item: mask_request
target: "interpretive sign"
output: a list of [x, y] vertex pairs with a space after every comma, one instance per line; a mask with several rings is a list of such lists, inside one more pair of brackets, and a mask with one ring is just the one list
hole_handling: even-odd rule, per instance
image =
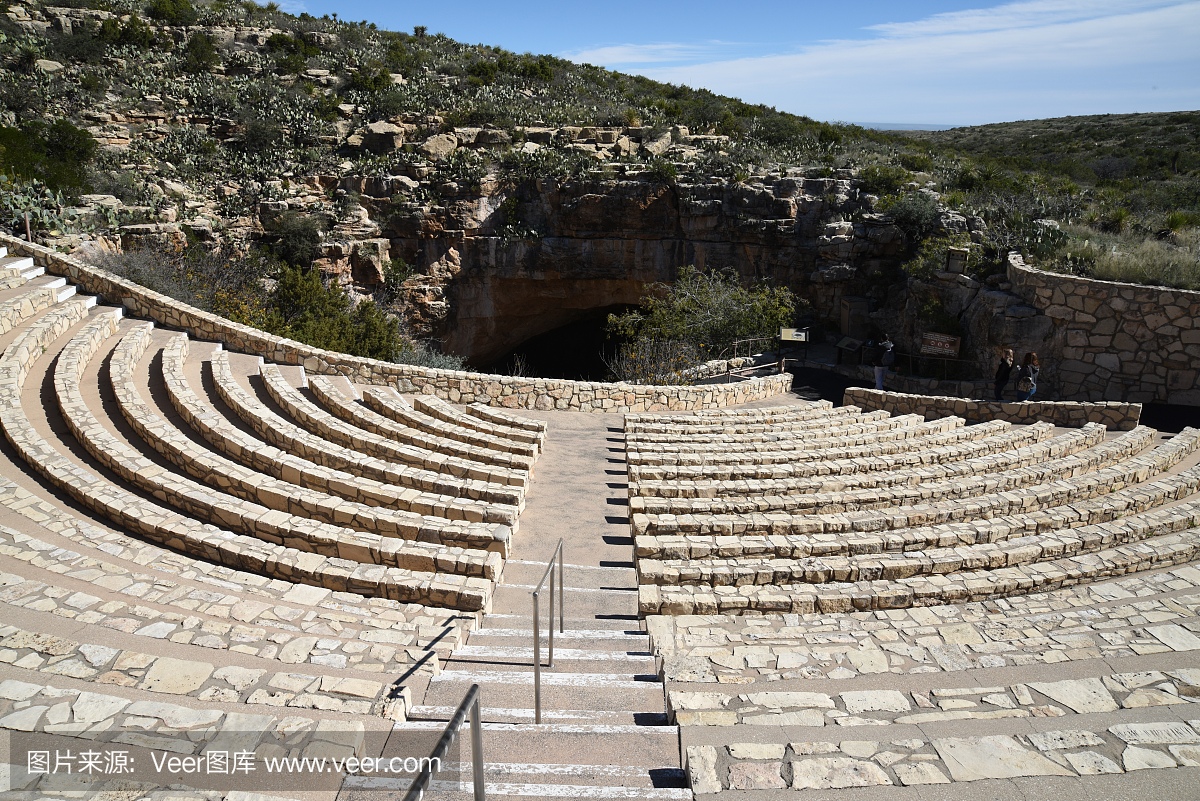
[[922, 355], [956, 358], [959, 354], [961, 345], [961, 338], [952, 336], [934, 333], [924, 333], [921, 340], [920, 351]]

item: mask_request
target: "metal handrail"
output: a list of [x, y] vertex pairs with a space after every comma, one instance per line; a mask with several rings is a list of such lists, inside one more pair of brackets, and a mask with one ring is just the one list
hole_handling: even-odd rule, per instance
[[440, 763], [456, 739], [459, 731], [469, 710], [471, 716], [471, 733], [474, 801], [485, 801], [484, 766], [482, 751], [482, 729], [480, 695], [480, 686], [473, 683], [444, 730], [430, 757], [405, 795], [403, 801], [421, 801], [434, 773], [433, 765]]
[[564, 541], [561, 537], [554, 553], [548, 564], [542, 578], [532, 592], [534, 649], [533, 659], [534, 669], [535, 724], [541, 724], [541, 708], [540, 609], [539, 597], [543, 586], [549, 577], [550, 602], [549, 607], [550, 619], [548, 657], [547, 667], [553, 667], [554, 632], [553, 627], [556, 594], [555, 587], [554, 568], [557, 563], [559, 569], [557, 601], [559, 613], [560, 633], [565, 633], [565, 614], [562, 594], [565, 583], [565, 570], [563, 557]]

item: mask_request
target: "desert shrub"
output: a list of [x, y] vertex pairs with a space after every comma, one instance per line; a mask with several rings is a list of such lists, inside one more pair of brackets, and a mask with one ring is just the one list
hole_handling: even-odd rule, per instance
[[73, 195], [87, 189], [87, 170], [97, 151], [97, 143], [89, 133], [72, 125], [68, 120], [59, 118], [50, 124], [40, 120], [31, 120], [19, 128], [0, 127], [0, 169], [23, 178], [40, 180], [53, 190], [61, 190]]
[[145, 8], [146, 15], [152, 19], [174, 26], [185, 26], [194, 24], [197, 20], [198, 14], [196, 10], [188, 0], [152, 0]]
[[137, 15], [133, 13], [124, 24], [115, 18], [102, 20], [97, 37], [106, 44], [128, 46], [143, 49], [152, 47], [156, 41], [154, 33], [150, 26], [140, 19]]
[[716, 358], [731, 350], [734, 342], [740, 339], [777, 336], [780, 329], [790, 325], [800, 304], [787, 287], [756, 286], [752, 288], [743, 287], [734, 272], [702, 272], [688, 266], [682, 270], [674, 283], [669, 285], [657, 284], [650, 287], [639, 308], [617, 315], [610, 315], [607, 325], [609, 335], [631, 342], [689, 342], [700, 352]]
[[[960, 237], [942, 237], [927, 239], [923, 242], [914, 257], [904, 263], [902, 267], [906, 274], [913, 278], [922, 279], [928, 279], [933, 277], [934, 273], [945, 270], [946, 266], [947, 250], [951, 247], [966, 247], [969, 240], [965, 235]], [[972, 266], [970, 255], [968, 267]]]
[[702, 353], [692, 342], [677, 340], [660, 340], [645, 338], [619, 345], [612, 360], [607, 363], [612, 380], [638, 384], [665, 385], [677, 385], [689, 383], [687, 371], [704, 360]]
[[201, 31], [192, 34], [186, 45], [181, 66], [184, 71], [190, 73], [196, 73], [207, 72], [220, 63], [220, 57], [211, 37]]
[[389, 72], [380, 65], [366, 65], [352, 72], [347, 80], [345, 88], [349, 91], [356, 91], [371, 94], [384, 92], [392, 87], [393, 83]]
[[886, 206], [886, 212], [905, 235], [910, 249], [915, 250], [921, 241], [935, 230], [938, 222], [939, 212], [936, 200], [928, 195], [921, 193], [908, 193]]
[[269, 299], [265, 330], [317, 347], [370, 358], [390, 360], [402, 351], [398, 320], [384, 314], [373, 301], [363, 301], [355, 306], [343, 289], [335, 284], [326, 286], [316, 270], [285, 266], [279, 273], [277, 284]]
[[904, 169], [915, 172], [928, 172], [933, 169], [934, 163], [932, 156], [925, 153], [904, 153], [899, 156], [899, 163]]
[[200, 246], [191, 246], [180, 252], [151, 248], [136, 249], [117, 254], [101, 254], [94, 258], [98, 266], [152, 290], [167, 295], [190, 305], [249, 324], [260, 323], [264, 313], [264, 295], [259, 282], [271, 270], [271, 261], [262, 253], [240, 254], [227, 247], [211, 252]]
[[292, 211], [288, 211], [266, 225], [268, 232], [275, 238], [269, 249], [287, 265], [298, 268], [307, 268], [312, 262], [317, 247], [320, 242], [322, 223], [317, 217]]
[[858, 176], [860, 188], [867, 193], [877, 195], [889, 195], [897, 193], [907, 183], [912, 180], [912, 176], [905, 168], [888, 165], [871, 165], [862, 169]]
[[90, 20], [74, 21], [71, 35], [51, 31], [46, 41], [47, 55], [52, 58], [64, 62], [80, 62], [93, 64], [98, 63], [107, 55], [108, 44], [99, 37], [99, 25]]
[[1178, 235], [1178, 244], [1143, 238], [1102, 234], [1082, 228], [1071, 228], [1071, 240], [1048, 265], [1052, 269], [1109, 281], [1171, 287], [1190, 290], [1200, 290], [1200, 231], [1193, 229]]

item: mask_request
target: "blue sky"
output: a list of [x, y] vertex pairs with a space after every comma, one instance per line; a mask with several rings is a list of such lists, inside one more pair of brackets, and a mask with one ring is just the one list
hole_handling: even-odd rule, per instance
[[407, 31], [420, 24], [464, 42], [497, 45], [519, 52], [546, 53], [730, 95], [825, 121], [970, 124], [1071, 115], [1200, 109], [1200, 0], [1025, 0], [1018, 2], [811, 2], [619, 0], [585, 4], [569, 0], [420, 2], [369, 0], [288, 0], [285, 10], [368, 20], [388, 29]]

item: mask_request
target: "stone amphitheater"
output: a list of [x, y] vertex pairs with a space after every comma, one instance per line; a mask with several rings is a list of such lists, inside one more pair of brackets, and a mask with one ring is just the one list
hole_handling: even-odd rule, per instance
[[[0, 255], [0, 736], [7, 744], [3, 798], [226, 799], [402, 797], [411, 778], [361, 771], [263, 776], [267, 757], [360, 758], [428, 753], [471, 684], [481, 686], [487, 794], [511, 798], [748, 799], [1190, 799], [1200, 796], [1200, 555], [1200, 432], [992, 422], [893, 414], [799, 399], [776, 377], [725, 390], [665, 390], [533, 381], [479, 395], [467, 374], [433, 376], [434, 390], [413, 392], [413, 381], [366, 381], [384, 368], [351, 364], [283, 341], [261, 349], [145, 291], [13, 241]], [[534, 723], [531, 595], [561, 537], [565, 548], [565, 627], [542, 677], [542, 723]], [[472, 757], [467, 736], [427, 798], [470, 799], [470, 785], [452, 778]], [[154, 754], [208, 759], [205, 777], [183, 766], [153, 774]], [[239, 773], [208, 754], [255, 754]], [[83, 754], [104, 754], [103, 769], [84, 770]]]

